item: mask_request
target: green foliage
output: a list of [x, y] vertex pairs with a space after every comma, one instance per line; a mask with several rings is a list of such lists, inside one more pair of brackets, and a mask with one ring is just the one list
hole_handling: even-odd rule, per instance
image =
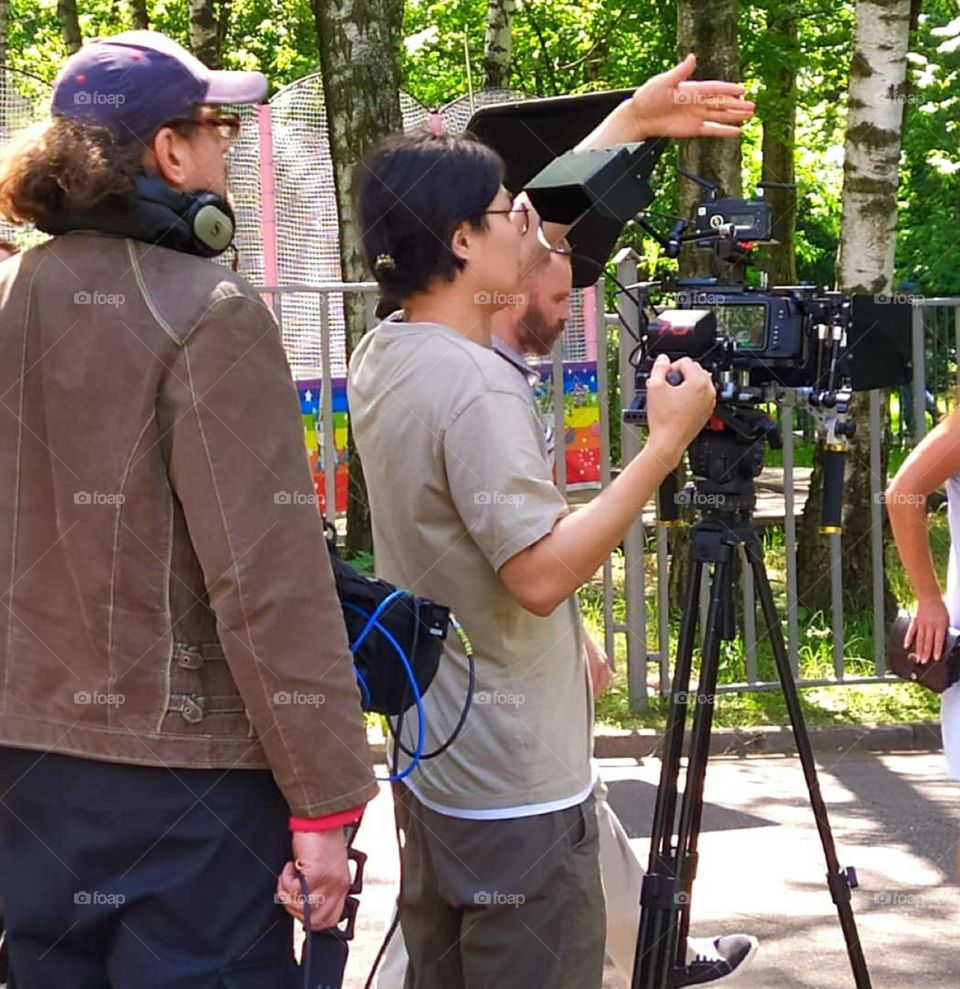
[[[676, 12], [674, 0], [656, 4], [643, 0], [586, 0], [577, 4], [563, 0], [518, 3], [513, 26], [512, 87], [530, 95], [549, 96], [593, 90], [635, 86], [639, 81], [668, 67], [674, 60]], [[474, 88], [482, 87], [481, 66], [484, 48], [486, 3], [482, 0], [406, 0], [404, 27], [405, 42], [402, 66], [404, 85], [408, 92], [429, 106], [440, 106], [468, 92], [466, 64], [469, 55]]]
[[[224, 68], [258, 69], [267, 75], [274, 90], [319, 68], [314, 22], [309, 0], [231, 0], [228, 26], [223, 46]], [[8, 64], [51, 83], [66, 53], [60, 33], [56, 0], [11, 0]], [[129, 4], [105, 0], [78, 0], [79, 16], [83, 37], [87, 39], [133, 29]], [[186, 45], [188, 36], [188, 13], [186, 0], [154, 0], [147, 4], [151, 27], [168, 34]]]
[[956, 225], [960, 156], [957, 146], [957, 105], [960, 100], [960, 21], [956, 2], [929, 0], [924, 5], [910, 55], [910, 89], [906, 96], [906, 122], [900, 202], [897, 259], [898, 280], [915, 282], [917, 291], [925, 295], [950, 295], [960, 293], [960, 272], [955, 263]]
[[[775, 74], [786, 68], [798, 72], [797, 179], [799, 201], [796, 246], [800, 278], [824, 284], [833, 282], [839, 232], [846, 87], [853, 32], [853, 0], [767, 0], [740, 4], [741, 75], [758, 106], [758, 118], [774, 126], [783, 109], [769, 93]], [[956, 106], [960, 98], [960, 22], [956, 0], [926, 0], [913, 41], [905, 139], [898, 240], [897, 279], [913, 281], [924, 295], [960, 293], [960, 268], [951, 263], [955, 239], [958, 168]], [[676, 61], [676, 0], [520, 0], [514, 19], [511, 87], [535, 96], [632, 87]], [[405, 0], [400, 54], [404, 89], [427, 105], [439, 106], [468, 92], [468, 56], [474, 89], [481, 87], [486, 0]], [[310, 0], [231, 0], [223, 49], [226, 68], [258, 68], [266, 73], [274, 90], [318, 69], [317, 43]], [[51, 82], [65, 53], [54, 0], [11, 0], [8, 62], [13, 66]], [[79, 0], [81, 28], [86, 39], [131, 28], [130, 4], [112, 0]], [[150, 25], [186, 43], [188, 26], [187, 0], [149, 0]], [[668, 215], [676, 211], [675, 150], [671, 148], [658, 171], [655, 208]], [[670, 275], [673, 268], [636, 229], [628, 228], [623, 239], [643, 256], [643, 277]], [[760, 125], [756, 122], [744, 131], [745, 190], [752, 190], [761, 174]], [[797, 43], [790, 43], [781, 29], [789, 17], [797, 22]]]

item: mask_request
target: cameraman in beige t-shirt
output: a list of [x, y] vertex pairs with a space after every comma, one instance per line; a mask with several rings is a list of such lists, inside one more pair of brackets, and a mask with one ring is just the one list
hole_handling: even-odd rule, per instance
[[[707, 420], [716, 401], [711, 377], [691, 360], [675, 362], [681, 383], [667, 385], [668, 360], [656, 364], [649, 383], [649, 441], [618, 479], [589, 505], [572, 515], [554, 485], [529, 387], [491, 348], [490, 319], [519, 290], [521, 241], [529, 226], [528, 212], [502, 186], [503, 164], [494, 152], [466, 138], [414, 135], [394, 139], [376, 152], [362, 174], [360, 216], [366, 258], [384, 292], [401, 301], [404, 318], [387, 320], [363, 339], [351, 358], [348, 387], [351, 418], [371, 502], [376, 568], [384, 578], [453, 607], [475, 648], [477, 687], [470, 716], [456, 743], [439, 758], [421, 762], [397, 788], [398, 815], [404, 833], [401, 920], [410, 955], [406, 989], [456, 989], [473, 985], [597, 989], [601, 983], [605, 926], [590, 759], [593, 716], [575, 591], [598, 569]], [[426, 695], [428, 751], [447, 739], [463, 707], [468, 665], [458, 642], [447, 640], [439, 671]], [[612, 144], [632, 126], [619, 127], [636, 109], [630, 101], [601, 127]], [[676, 81], [668, 74], [655, 81], [671, 109]]]
[[[410, 955], [407, 983], [412, 989], [459, 986], [465, 968], [489, 985], [600, 986], [605, 928], [591, 768], [592, 704], [586, 680], [576, 590], [598, 569], [707, 419], [715, 403], [711, 377], [689, 359], [673, 365], [685, 378], [676, 388], [666, 384], [667, 359], [655, 366], [649, 386], [650, 440], [613, 485], [573, 516], [553, 484], [528, 386], [490, 347], [489, 318], [501, 299], [516, 290], [524, 212], [513, 211], [495, 154], [466, 140], [423, 137], [399, 142], [371, 167], [384, 188], [408, 188], [406, 169], [431, 167], [433, 210], [444, 208], [436, 189], [447, 173], [457, 189], [447, 202], [457, 225], [449, 234], [452, 257], [423, 223], [429, 204], [410, 211], [407, 232], [367, 223], [369, 233], [408, 244], [409, 256], [375, 250], [370, 262], [404, 304], [408, 320], [387, 321], [363, 339], [351, 359], [348, 402], [370, 497], [377, 571], [386, 579], [453, 607], [474, 645], [478, 685], [470, 718], [456, 744], [440, 758], [419, 765], [399, 792], [406, 878], [400, 911]], [[453, 636], [427, 695], [427, 751], [448, 738], [463, 706], [467, 660]], [[451, 269], [430, 278], [429, 252], [435, 247]], [[473, 189], [477, 205], [464, 201], [463, 188]], [[387, 203], [367, 202], [375, 217]]]

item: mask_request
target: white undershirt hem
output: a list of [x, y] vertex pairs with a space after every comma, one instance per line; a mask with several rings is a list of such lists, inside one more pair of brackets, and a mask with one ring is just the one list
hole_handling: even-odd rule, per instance
[[404, 780], [404, 784], [408, 787], [419, 802], [429, 809], [437, 813], [456, 818], [472, 820], [496, 820], [529, 817], [564, 810], [582, 803], [594, 789], [594, 781], [590, 782], [583, 790], [576, 794], [549, 802], [488, 809], [467, 809], [447, 807], [425, 798], [409, 780]]

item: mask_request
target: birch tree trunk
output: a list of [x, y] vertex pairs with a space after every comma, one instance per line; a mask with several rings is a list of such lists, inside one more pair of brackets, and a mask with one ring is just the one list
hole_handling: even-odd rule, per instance
[[78, 16], [77, 4], [76, 0], [58, 0], [57, 11], [62, 35], [68, 54], [72, 54], [79, 50], [82, 44], [82, 36]]
[[[848, 113], [845, 148], [840, 260], [838, 278], [842, 291], [872, 295], [888, 291], [893, 281], [897, 215], [897, 201], [911, 7], [910, 0], [857, 0], [855, 37], [848, 92]], [[871, 523], [868, 398], [865, 393], [857, 396], [857, 431], [846, 459], [842, 575], [846, 606], [855, 611], [867, 611], [872, 607]], [[828, 540], [818, 535], [820, 507], [820, 471], [815, 469], [801, 527], [798, 566], [799, 599], [810, 609], [824, 610], [829, 600]], [[884, 593], [888, 603], [893, 599], [884, 573]]]
[[484, 89], [508, 88], [511, 68], [512, 34], [512, 23], [517, 0], [488, 0], [486, 20], [486, 32], [483, 64], [484, 74]]
[[[325, 106], [336, 193], [342, 274], [345, 281], [362, 281], [370, 276], [364, 266], [356, 206], [361, 162], [382, 137], [403, 129], [399, 97], [398, 47], [402, 5], [391, 0], [312, 0], [318, 38]], [[347, 551], [352, 554], [372, 551], [369, 508], [360, 460], [351, 433], [348, 438], [349, 487], [347, 529]], [[363, 298], [355, 294], [344, 297], [347, 357], [368, 326]]]
[[146, 0], [130, 0], [130, 7], [132, 20], [134, 29], [141, 30], [145, 30], [149, 29], [149, 20]]
[[210, 68], [218, 70], [221, 66], [221, 28], [214, 0], [187, 0], [189, 19], [189, 47], [194, 56]]

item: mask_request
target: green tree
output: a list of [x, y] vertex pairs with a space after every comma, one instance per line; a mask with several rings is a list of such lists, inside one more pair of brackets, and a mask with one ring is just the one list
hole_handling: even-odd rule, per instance
[[956, 104], [960, 97], [960, 19], [955, 1], [927, 0], [920, 14], [910, 59], [909, 87], [905, 95], [906, 116], [897, 249], [897, 282], [907, 280], [916, 284], [918, 293], [931, 296], [960, 294], [960, 269], [954, 264], [960, 163], [955, 130]]
[[[342, 275], [348, 281], [362, 281], [368, 276], [363, 260], [360, 225], [356, 210], [358, 187], [364, 157], [383, 136], [401, 130], [397, 55], [401, 10], [395, 0], [314, 0], [318, 45], [321, 58], [324, 99], [336, 191]], [[372, 551], [370, 515], [360, 459], [351, 435], [348, 439], [349, 487], [347, 522], [347, 550], [352, 554]], [[354, 294], [344, 297], [347, 357], [368, 327], [364, 300]]]
[[[850, 73], [844, 169], [842, 233], [839, 282], [843, 291], [872, 294], [888, 291], [893, 281], [897, 218], [897, 199], [911, 5], [909, 0], [857, 0], [856, 31]], [[857, 429], [846, 457], [842, 581], [847, 603], [856, 611], [868, 611], [872, 608], [871, 519], [869, 456], [869, 421], [866, 402], [861, 401], [855, 414]], [[798, 580], [800, 600], [811, 610], [826, 610], [830, 595], [828, 542], [818, 536], [822, 463], [818, 459], [811, 481], [811, 494], [806, 503], [800, 531]], [[891, 597], [883, 574], [885, 597]]]

